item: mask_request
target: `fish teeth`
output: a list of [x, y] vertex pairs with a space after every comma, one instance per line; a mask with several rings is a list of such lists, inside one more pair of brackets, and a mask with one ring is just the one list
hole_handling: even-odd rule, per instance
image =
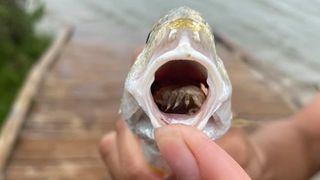
[[179, 105], [182, 101], [184, 97], [184, 93], [183, 92], [179, 92], [177, 97], [176, 100], [174, 107], [171, 109], [174, 109], [179, 106]]
[[203, 100], [201, 97], [202, 96], [192, 95], [192, 99], [195, 104], [199, 107], [201, 107]]
[[185, 103], [186, 107], [188, 107], [190, 103], [190, 96], [191, 95], [187, 94], [185, 96]]
[[165, 112], [167, 112], [171, 106], [169, 103], [164, 111]]
[[159, 91], [156, 96], [155, 101], [161, 108], [164, 112], [168, 112], [171, 109], [172, 112], [174, 110], [182, 104], [183, 105], [187, 108], [191, 108], [191, 109], [195, 108], [199, 109], [203, 103], [206, 97], [205, 92], [204, 92], [206, 88], [204, 84], [200, 84], [201, 87], [191, 86], [186, 86], [178, 88], [168, 87], [166, 87], [160, 90]]
[[202, 83], [200, 83], [200, 87], [203, 92], [207, 97], [208, 94], [208, 88]]
[[174, 105], [175, 102], [177, 97], [178, 93], [177, 91], [172, 91], [168, 100], [168, 107], [167, 105], [166, 112], [169, 108], [173, 107], [171, 106]]

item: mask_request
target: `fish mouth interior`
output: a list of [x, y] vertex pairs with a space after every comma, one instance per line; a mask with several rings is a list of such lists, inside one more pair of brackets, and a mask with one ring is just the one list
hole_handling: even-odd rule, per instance
[[166, 115], [184, 116], [186, 115], [191, 116], [197, 114], [206, 100], [208, 93], [207, 74], [207, 70], [204, 66], [197, 62], [192, 60], [186, 60], [180, 59], [178, 60], [172, 60], [167, 62], [157, 69], [154, 75], [154, 80], [151, 86], [151, 91], [154, 102], [160, 112]]

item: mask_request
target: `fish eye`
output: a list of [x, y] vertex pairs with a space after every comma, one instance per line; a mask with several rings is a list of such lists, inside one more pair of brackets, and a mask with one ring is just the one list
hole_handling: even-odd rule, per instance
[[146, 41], [146, 45], [148, 42], [150, 37], [151, 31], [150, 31], [148, 35]]

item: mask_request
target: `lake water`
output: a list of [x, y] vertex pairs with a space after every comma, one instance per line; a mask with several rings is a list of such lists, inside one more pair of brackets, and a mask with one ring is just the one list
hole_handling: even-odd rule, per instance
[[107, 0], [44, 0], [47, 6], [47, 15], [41, 26], [48, 30], [53, 30], [60, 26], [65, 22], [73, 24], [76, 28], [75, 39], [82, 41], [88, 41], [100, 43], [117, 47], [135, 47], [143, 44], [151, 26], [164, 13], [173, 8], [186, 5], [200, 11], [212, 26], [214, 30], [225, 35], [242, 47], [253, 54], [261, 60], [287, 75], [292, 79], [309, 83], [313, 83], [320, 84], [320, 0], [300, 1], [302, 0], [243, 0], [239, 1], [225, 0], [172, 0], [168, 1], [160, 0], [119, 0], [115, 1]]

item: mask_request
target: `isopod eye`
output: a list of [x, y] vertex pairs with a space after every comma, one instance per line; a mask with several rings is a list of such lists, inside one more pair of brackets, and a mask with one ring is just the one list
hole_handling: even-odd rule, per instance
[[151, 32], [151, 30], [148, 35], [146, 41], [146, 45], [148, 43]]

